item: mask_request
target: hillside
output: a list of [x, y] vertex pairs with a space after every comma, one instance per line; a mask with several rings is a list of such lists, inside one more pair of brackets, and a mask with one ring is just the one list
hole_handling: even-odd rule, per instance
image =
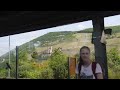
[[[31, 41], [34, 43], [40, 42], [39, 43], [41, 44], [39, 46], [43, 47], [47, 45], [51, 45], [58, 44], [58, 42], [61, 42], [71, 40], [73, 37], [74, 39], [73, 34], [76, 32], [63, 31], [65, 32], [51, 32], [42, 36], [37, 38]], [[53, 42], [54, 42], [54, 43], [53, 44]]]
[[[71, 31], [55, 32], [51, 32], [39, 37], [34, 39], [29, 42], [27, 42], [19, 47], [19, 61], [22, 61], [23, 59], [23, 62], [27, 60], [31, 61], [34, 60], [36, 62], [40, 61], [41, 62], [42, 60], [46, 60], [50, 57], [51, 53], [52, 52], [53, 51], [57, 48], [61, 48], [62, 52], [68, 56], [74, 56], [78, 54], [79, 52], [80, 47], [85, 45], [89, 45], [89, 48], [90, 46], [92, 54], [94, 51], [94, 47], [92, 43], [91, 45], [91, 38], [93, 29], [91, 28], [80, 31], [76, 31], [72, 32]], [[110, 27], [105, 27], [113, 29], [113, 35], [107, 38], [107, 51], [114, 47], [118, 47], [119, 53], [120, 51], [120, 46], [119, 48], [120, 42], [120, 26], [114, 26]], [[7, 53], [0, 57], [0, 70], [4, 69], [6, 68], [6, 64], [8, 61], [9, 53]], [[15, 65], [15, 50], [14, 48], [11, 52], [11, 66], [14, 67]], [[52, 47], [52, 50], [51, 52], [50, 50], [51, 50]]]
[[[46, 49], [46, 47], [49, 47], [49, 46], [55, 46], [55, 45], [61, 46], [59, 44], [61, 44], [66, 42], [72, 42], [73, 41], [74, 42], [76, 40], [77, 40], [76, 37], [80, 38], [80, 36], [79, 35], [77, 35], [77, 33], [82, 33], [83, 34], [83, 33], [92, 33], [93, 30], [92, 28], [89, 28], [81, 31], [74, 31], [74, 32], [71, 32], [71, 31], [63, 31], [63, 32], [51, 32], [37, 38], [33, 40], [32, 40], [30, 42], [27, 42], [19, 47], [19, 51], [26, 51], [27, 53], [29, 53], [29, 54], [32, 53], [33, 51], [35, 51], [35, 48], [37, 48], [37, 51], [39, 51], [41, 49], [41, 50], [45, 50]], [[113, 33], [119, 33], [120, 32], [120, 26], [111, 26], [111, 27], [106, 27], [106, 28], [111, 28], [113, 30]], [[6, 54], [0, 57], [1, 60], [4, 57], [5, 58], [8, 59], [8, 53], [6, 53]], [[15, 52], [15, 50], [12, 50], [11, 53], [14, 53]], [[91, 38], [91, 36], [88, 35], [89, 37], [88, 38]], [[62, 47], [64, 47], [64, 44], [62, 45]], [[83, 37], [85, 36], [83, 35], [83, 37], [81, 37], [82, 38], [84, 39]], [[42, 47], [42, 48], [38, 48], [38, 47]], [[75, 33], [77, 36], [75, 36]], [[85, 34], [86, 35], [86, 34]], [[91, 34], [90, 34], [91, 35]], [[79, 40], [79, 39], [78, 39]]]
[[[119, 33], [120, 31], [120, 24], [119, 26], [115, 26], [105, 27], [106, 29], [111, 28], [112, 29], [112, 33]], [[93, 32], [93, 28], [89, 28], [84, 30], [78, 31], [78, 33], [92, 33]]]

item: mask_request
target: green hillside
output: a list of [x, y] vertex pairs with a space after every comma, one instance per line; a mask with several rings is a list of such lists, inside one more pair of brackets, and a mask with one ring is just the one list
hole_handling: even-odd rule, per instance
[[[71, 31], [55, 32], [51, 32], [39, 37], [34, 39], [29, 42], [27, 42], [19, 47], [19, 64], [20, 70], [19, 68], [20, 77], [23, 78], [29, 78], [34, 76], [32, 69], [33, 68], [37, 69], [39, 67], [34, 67], [34, 63], [38, 64], [40, 61], [40, 63], [49, 59], [50, 57], [50, 56], [46, 54], [44, 56], [44, 52], [48, 49], [48, 47], [52, 46], [53, 47], [53, 51], [57, 49], [58, 48], [62, 48], [62, 54], [65, 54], [64, 58], [66, 58], [68, 56], [74, 56], [78, 54], [79, 50], [80, 47], [84, 45], [89, 45], [89, 46], [93, 52], [94, 51], [94, 47], [92, 43], [91, 45], [91, 37], [93, 30], [92, 28], [91, 28], [80, 31], [76, 31], [72, 32]], [[114, 26], [110, 27], [105, 27], [107, 28], [111, 28], [113, 30], [113, 34], [117, 33], [116, 34], [117, 36], [112, 35], [112, 37], [111, 38], [107, 38], [107, 49], [108, 51], [111, 50], [112, 47], [118, 47], [118, 52], [120, 52], [120, 47], [117, 45], [120, 45], [119, 39], [120, 35], [120, 26]], [[2, 61], [4, 59], [6, 60], [2, 63], [0, 63], [0, 69], [1, 73], [0, 77], [4, 76], [5, 77], [7, 72], [5, 68], [6, 68], [6, 64], [8, 61], [9, 53], [6, 53], [6, 54], [0, 57], [0, 61]], [[11, 76], [14, 77], [15, 75], [15, 53], [15, 49], [11, 51], [11, 67], [14, 68], [14, 69], [11, 70]], [[24, 68], [26, 68], [26, 71], [24, 71]], [[32, 73], [30, 73], [26, 72], [28, 71]], [[58, 58], [57, 56], [56, 58]], [[26, 76], [27, 75], [29, 76]]]
[[[105, 27], [106, 29], [111, 28], [112, 29], [112, 33], [119, 33], [120, 31], [120, 24], [119, 26], [115, 26]], [[93, 28], [89, 28], [84, 30], [78, 31], [78, 33], [92, 33], [93, 32]]]
[[[26, 43], [20, 46], [19, 45], [19, 50], [20, 52], [24, 51], [30, 54], [31, 53], [34, 51], [35, 51], [35, 47], [34, 44], [37, 44], [38, 41], [39, 43], [37, 47], [44, 47], [42, 48], [46, 47], [61, 44], [59, 43], [70, 42], [74, 41], [74, 40], [76, 36], [73, 34], [82, 33], [92, 33], [93, 31], [93, 29], [91, 28], [89, 28], [84, 30], [71, 32], [70, 31], [58, 32], [51, 32], [39, 37], [35, 39], [30, 41], [31, 42], [26, 42]], [[105, 27], [107, 28], [111, 28], [113, 31], [113, 33], [119, 33], [120, 31], [120, 26], [113, 26], [111, 27]], [[6, 53], [6, 54], [0, 57], [2, 60], [3, 57], [7, 59], [8, 59], [8, 53]], [[13, 51], [10, 52], [13, 53]], [[39, 51], [39, 48], [38, 49]]]
[[[41, 43], [40, 46], [43, 47], [47, 45], [51, 45], [58, 44], [58, 42], [68, 41], [74, 38], [73, 34], [76, 32], [63, 31], [65, 32], [51, 32], [42, 36], [37, 38], [31, 41], [34, 43], [36, 43], [38, 41]], [[55, 42], [57, 43], [52, 43]]]

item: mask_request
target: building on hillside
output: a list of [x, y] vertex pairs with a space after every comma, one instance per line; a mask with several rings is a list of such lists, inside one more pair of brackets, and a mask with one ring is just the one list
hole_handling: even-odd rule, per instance
[[40, 59], [46, 59], [51, 56], [51, 55], [53, 51], [52, 45], [51, 47], [48, 47], [48, 49], [43, 51], [39, 53]]

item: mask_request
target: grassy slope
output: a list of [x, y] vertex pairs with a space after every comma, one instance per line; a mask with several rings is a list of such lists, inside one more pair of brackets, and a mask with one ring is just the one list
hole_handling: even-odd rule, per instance
[[[65, 42], [55, 45], [53, 45], [53, 49], [57, 48], [62, 47], [62, 49], [66, 52], [68, 53], [66, 54], [70, 53], [68, 50], [68, 52], [64, 50], [66, 50], [69, 49], [73, 51], [75, 53], [77, 53], [79, 51], [80, 47], [84, 46], [85, 45], [89, 46], [92, 50], [94, 49], [94, 45], [92, 44], [91, 43], [91, 34], [89, 33], [87, 34], [88, 38], [87, 42], [86, 43], [84, 39], [86, 34], [84, 33], [78, 33], [73, 36], [76, 36], [76, 39], [72, 42]], [[111, 48], [116, 46], [117, 44], [117, 46], [120, 45], [120, 38], [114, 38], [112, 39], [107, 39], [107, 45], [106, 43], [107, 49], [108, 50]], [[47, 49], [47, 47], [44, 47], [40, 48], [40, 47], [36, 49], [38, 52], [42, 51]], [[120, 33], [118, 33], [117, 36], [120, 36]], [[120, 52], [120, 47], [118, 47], [119, 49]], [[74, 53], [69, 54], [71, 55]]]

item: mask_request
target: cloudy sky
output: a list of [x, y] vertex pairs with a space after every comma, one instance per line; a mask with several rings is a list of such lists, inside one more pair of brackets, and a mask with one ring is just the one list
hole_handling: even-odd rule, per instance
[[[20, 45], [33, 39], [43, 35], [49, 32], [65, 31], [77, 31], [82, 30], [87, 28], [91, 28], [93, 27], [92, 25], [92, 21], [84, 21], [86, 22], [81, 22], [73, 24], [66, 25], [52, 28], [40, 30], [35, 31], [26, 33], [18, 34], [10, 36], [10, 49], [16, 48], [15, 47]], [[9, 38], [8, 36], [6, 37], [1, 37], [0, 40], [1, 44], [0, 42], [0, 56], [9, 51]], [[120, 25], [120, 15], [116, 15], [118, 16], [114, 16], [105, 18], [105, 26], [111, 26]]]

